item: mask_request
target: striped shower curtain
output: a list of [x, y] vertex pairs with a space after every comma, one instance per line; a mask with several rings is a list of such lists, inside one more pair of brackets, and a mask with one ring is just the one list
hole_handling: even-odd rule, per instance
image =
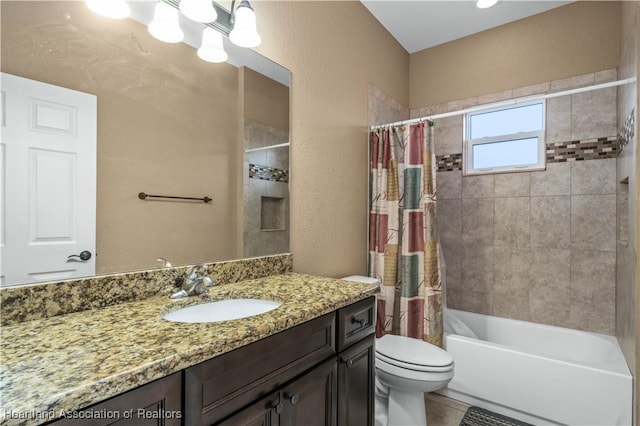
[[369, 275], [381, 279], [382, 284], [377, 303], [377, 337], [389, 333], [418, 338], [442, 347], [443, 326], [441, 285], [436, 224], [436, 212], [435, 157], [433, 147], [433, 124], [425, 130], [425, 122], [414, 125], [372, 131], [370, 135], [371, 148], [370, 155], [370, 218], [369, 241]]

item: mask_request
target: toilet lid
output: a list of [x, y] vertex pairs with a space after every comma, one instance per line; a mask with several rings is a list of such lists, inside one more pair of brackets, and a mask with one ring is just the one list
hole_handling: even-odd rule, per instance
[[418, 367], [446, 367], [453, 364], [453, 357], [448, 353], [442, 349], [432, 344], [417, 339], [388, 334], [376, 340], [375, 351], [389, 361], [396, 360], [398, 365], [406, 364]]

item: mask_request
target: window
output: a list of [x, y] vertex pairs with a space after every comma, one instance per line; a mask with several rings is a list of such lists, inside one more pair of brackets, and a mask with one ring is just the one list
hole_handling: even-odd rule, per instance
[[465, 114], [464, 175], [494, 173], [528, 170], [541, 170], [545, 168], [545, 142], [544, 138], [545, 122], [545, 105], [543, 100], [530, 103], [484, 110]]

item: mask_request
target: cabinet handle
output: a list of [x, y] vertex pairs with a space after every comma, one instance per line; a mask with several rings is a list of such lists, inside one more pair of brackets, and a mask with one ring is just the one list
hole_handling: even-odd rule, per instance
[[352, 367], [353, 363], [353, 361], [352, 359], [348, 359], [340, 358], [340, 361], [344, 363], [345, 363], [348, 368]]
[[357, 323], [360, 327], [363, 327], [365, 324], [365, 320], [363, 319], [359, 319], [355, 317], [352, 317], [351, 320], [352, 325]]
[[282, 402], [276, 401], [272, 404], [272, 408], [276, 411], [274, 412], [279, 415], [282, 411], [284, 407], [284, 405]]
[[295, 394], [285, 394], [285, 397], [289, 399], [291, 404], [291, 405], [295, 405], [298, 403], [299, 399], [299, 395]]

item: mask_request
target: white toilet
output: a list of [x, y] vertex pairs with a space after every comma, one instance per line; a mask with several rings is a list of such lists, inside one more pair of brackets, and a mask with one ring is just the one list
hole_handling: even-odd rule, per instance
[[[376, 340], [375, 345], [376, 397], [376, 425], [389, 426], [418, 426], [427, 424], [424, 397], [424, 393], [438, 390], [446, 386], [454, 375], [454, 366], [453, 357], [441, 348], [418, 339], [388, 334]], [[351, 276], [343, 279], [368, 283], [377, 283], [376, 279], [368, 277]]]
[[387, 416], [387, 425], [391, 426], [412, 425], [427, 425], [424, 396], [424, 392], [431, 392], [445, 387], [454, 376], [454, 364], [452, 356], [445, 351], [438, 347], [418, 339], [394, 335], [386, 335], [376, 340], [375, 346], [376, 392], [376, 411], [382, 417]]

